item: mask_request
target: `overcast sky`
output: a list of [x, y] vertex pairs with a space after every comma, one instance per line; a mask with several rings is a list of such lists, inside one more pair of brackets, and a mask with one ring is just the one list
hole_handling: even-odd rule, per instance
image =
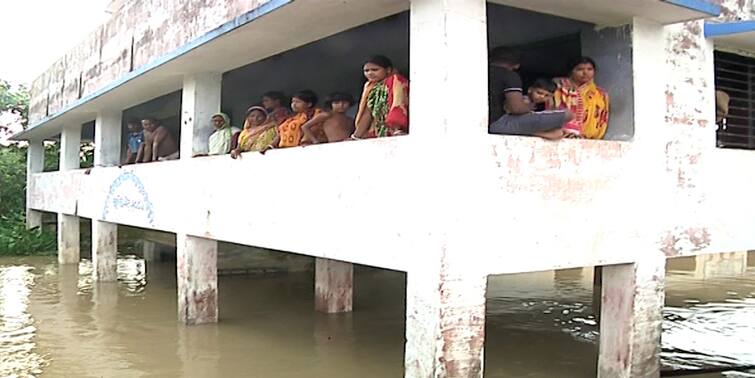
[[18, 84], [28, 84], [71, 48], [83, 39], [108, 17], [105, 9], [110, 0], [0, 0], [0, 36], [2, 40], [2, 49], [0, 53], [0, 78]]

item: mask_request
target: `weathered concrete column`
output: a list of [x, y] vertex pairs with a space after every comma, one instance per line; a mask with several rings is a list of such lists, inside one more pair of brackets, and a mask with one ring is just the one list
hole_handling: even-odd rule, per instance
[[593, 287], [592, 300], [593, 314], [597, 322], [600, 318], [601, 307], [602, 303], [602, 278], [603, 270], [602, 266], [594, 266], [593, 271]]
[[78, 264], [80, 259], [80, 228], [79, 217], [60, 213], [59, 212], [57, 222], [58, 260], [58, 264]]
[[117, 166], [120, 162], [121, 151], [122, 119], [122, 112], [118, 111], [103, 111], [98, 114], [95, 123], [95, 135], [94, 166]]
[[182, 94], [181, 136], [180, 149], [182, 159], [187, 159], [200, 154], [208, 154], [208, 139], [213, 130], [210, 118], [213, 114], [220, 111], [222, 74], [218, 73], [203, 73], [199, 74], [185, 75]]
[[[34, 140], [29, 142], [27, 150], [27, 183], [29, 183], [32, 175], [43, 171], [44, 167], [44, 146], [42, 140]], [[27, 229], [37, 228], [42, 226], [42, 212], [31, 209], [29, 206], [31, 198], [31, 191], [27, 190], [26, 193], [26, 225]]]
[[[437, 199], [457, 196], [458, 182], [473, 182], [483, 188], [496, 186], [481, 184], [480, 178], [472, 174], [468, 167], [489, 164], [489, 153], [475, 146], [488, 144], [488, 59], [486, 5], [485, 0], [412, 0], [410, 7], [411, 115], [410, 137], [425, 156], [433, 156], [433, 164], [415, 161], [428, 169], [426, 176], [439, 191], [430, 194], [414, 193], [418, 198], [415, 211], [438, 214], [422, 224], [428, 231], [417, 242], [416, 261], [412, 261], [407, 272], [407, 302], [405, 368], [405, 377], [483, 377], [486, 275], [469, 262], [478, 260], [469, 257], [470, 250], [482, 254], [488, 246], [479, 245], [477, 236], [485, 232], [484, 228], [461, 223], [461, 219], [473, 219], [480, 210], [490, 211], [490, 207], [474, 198], [469, 201], [456, 201], [441, 212], [436, 211]], [[464, 112], [459, 112], [453, 98], [436, 95], [442, 92], [464, 93], [470, 95]], [[447, 150], [462, 148], [461, 159], [452, 158]]]
[[[61, 264], [78, 264], [80, 257], [80, 230], [79, 217], [75, 215], [58, 213], [58, 262]], [[64, 127], [61, 134], [60, 147], [60, 156], [59, 167], [61, 171], [76, 169], [80, 168], [80, 157], [81, 125], [69, 125]]]
[[117, 280], [117, 224], [108, 222], [92, 220], [92, 249], [93, 281], [111, 282]]
[[439, 271], [432, 268], [421, 272], [407, 273], [407, 306], [405, 360], [405, 377], [483, 377], [485, 326], [485, 318], [487, 277], [477, 274], [450, 273], [447, 265], [443, 264]]
[[217, 241], [181, 234], [177, 234], [177, 275], [178, 297], [178, 310], [179, 320], [186, 324], [214, 323], [218, 321], [217, 294]]
[[317, 311], [329, 313], [351, 312], [353, 307], [353, 264], [339, 261], [321, 258], [317, 258], [315, 265], [315, 307]]
[[160, 253], [155, 242], [150, 241], [146, 240], [143, 240], [142, 243], [143, 255], [143, 259], [147, 262], [152, 262], [160, 260]]
[[[458, 138], [478, 136], [482, 139], [487, 136], [488, 114], [488, 60], [486, 2], [482, 0], [412, 0], [410, 11], [410, 52], [412, 88], [410, 94], [412, 107], [410, 117], [411, 128], [410, 135], [425, 140], [429, 138], [431, 146], [437, 143], [436, 138], [447, 138], [450, 145]], [[470, 96], [466, 105], [468, 109], [464, 112], [453, 111], [459, 104], [451, 97], [437, 96], [438, 92], [459, 90]]]
[[600, 347], [598, 369], [598, 376], [602, 378], [660, 377], [660, 361], [662, 322], [662, 312], [664, 304], [665, 258], [660, 251], [651, 256], [644, 257], [636, 263], [604, 266], [602, 277], [602, 300], [600, 326]]
[[60, 149], [60, 154], [59, 169], [62, 171], [76, 169], [80, 168], [81, 131], [81, 125], [66, 125], [61, 132]]
[[[94, 281], [112, 282], [117, 280], [117, 224], [92, 219], [92, 251], [93, 277]], [[95, 136], [94, 165], [98, 167], [114, 166], [118, 165], [120, 160], [121, 134], [121, 111], [116, 112], [99, 112], [95, 122]]]

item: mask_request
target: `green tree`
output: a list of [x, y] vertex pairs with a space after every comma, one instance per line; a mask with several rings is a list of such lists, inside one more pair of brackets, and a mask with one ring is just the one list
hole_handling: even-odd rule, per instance
[[55, 252], [56, 246], [56, 237], [54, 233], [43, 229], [26, 230], [25, 221], [26, 164], [26, 147], [15, 145], [0, 148], [0, 255], [19, 255], [47, 253]]
[[26, 128], [28, 120], [29, 104], [30, 97], [28, 89], [22, 85], [15, 88], [7, 81], [0, 79], [0, 113], [9, 112], [20, 115], [22, 125]]
[[[0, 255], [18, 255], [48, 253], [54, 252], [56, 248], [56, 238], [53, 232], [40, 229], [26, 230], [25, 219], [26, 165], [26, 147], [15, 143], [8, 146], [0, 146]], [[14, 89], [6, 80], [0, 80], [0, 113], [10, 112], [19, 115], [21, 119], [22, 127], [26, 127], [28, 117], [29, 95], [25, 87], [21, 86]], [[57, 147], [51, 146], [46, 148], [45, 155], [50, 157], [45, 159], [46, 168], [52, 168], [57, 166], [58, 156], [52, 157]], [[4, 131], [7, 125], [0, 125], [0, 131]]]

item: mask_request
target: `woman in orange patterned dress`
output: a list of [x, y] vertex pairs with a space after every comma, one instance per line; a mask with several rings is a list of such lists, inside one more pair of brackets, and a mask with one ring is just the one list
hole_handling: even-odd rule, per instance
[[[292, 96], [291, 108], [295, 113], [278, 126], [278, 134], [271, 144], [267, 149], [274, 148], [278, 148], [295, 147], [311, 143], [303, 135], [301, 128], [308, 121], [322, 112], [316, 105], [318, 100], [317, 94], [310, 90], [303, 90]], [[321, 127], [313, 127], [312, 132], [324, 138], [324, 133]]]

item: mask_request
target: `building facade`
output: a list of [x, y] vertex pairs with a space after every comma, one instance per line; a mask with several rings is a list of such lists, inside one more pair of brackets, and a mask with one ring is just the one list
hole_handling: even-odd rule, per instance
[[[483, 373], [486, 283], [488, 275], [603, 265], [599, 377], [658, 377], [665, 262], [667, 258], [752, 249], [755, 244], [755, 203], [748, 200], [755, 186], [754, 153], [745, 146], [720, 146], [720, 131], [715, 121], [715, 92], [718, 82], [715, 54], [732, 54], [749, 63], [755, 54], [753, 3], [747, 0], [535, 0], [258, 0], [206, 1], [146, 0], [119, 2], [113, 17], [41, 75], [31, 86], [31, 127], [14, 138], [29, 141], [27, 204], [30, 228], [41, 223], [41, 212], [58, 213], [59, 263], [79, 262], [79, 217], [92, 219], [94, 279], [115, 280], [117, 224], [167, 231], [177, 234], [179, 319], [188, 324], [217, 321], [217, 244], [219, 240], [316, 256], [316, 299], [318, 311], [350, 311], [354, 263], [407, 272], [405, 377], [480, 377]], [[411, 133], [405, 136], [285, 149], [231, 160], [228, 156], [194, 157], [206, 153], [211, 115], [222, 109], [235, 119], [266, 90], [311, 88], [321, 93], [343, 88], [358, 95], [362, 60], [373, 53], [387, 53], [411, 79]], [[591, 55], [598, 63], [598, 81], [613, 98], [608, 140], [566, 140], [550, 142], [534, 138], [488, 134], [490, 73], [487, 56], [491, 46], [515, 45], [534, 58], [522, 64], [534, 74], [558, 73], [553, 65], [569, 55]], [[163, 118], [180, 141], [180, 160], [120, 167], [125, 142], [124, 119], [135, 114]], [[748, 67], [731, 108], [749, 136], [755, 129], [755, 64]], [[43, 172], [43, 140], [60, 139], [60, 172]], [[95, 142], [95, 168], [78, 169], [81, 137]], [[240, 214], [234, 192], [271, 200], [257, 202], [253, 212]]]

